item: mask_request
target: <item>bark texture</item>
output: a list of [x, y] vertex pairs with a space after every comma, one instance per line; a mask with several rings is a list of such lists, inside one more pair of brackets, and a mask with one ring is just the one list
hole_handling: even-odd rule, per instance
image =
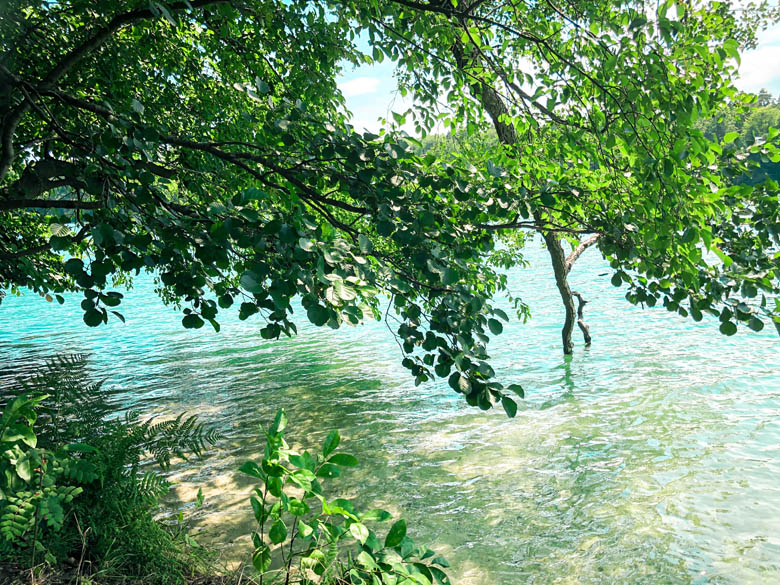
[[568, 282], [567, 276], [568, 272], [565, 254], [561, 242], [554, 232], [543, 232], [543, 236], [552, 262], [556, 283], [565, 311], [565, 318], [563, 327], [561, 332], [562, 337], [563, 354], [568, 355], [573, 353], [572, 333], [575, 320], [575, 307], [573, 295]]

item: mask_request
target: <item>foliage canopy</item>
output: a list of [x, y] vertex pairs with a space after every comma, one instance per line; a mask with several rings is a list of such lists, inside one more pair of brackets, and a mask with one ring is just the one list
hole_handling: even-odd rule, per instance
[[[416, 383], [442, 376], [472, 404], [485, 408], [500, 400], [511, 416], [517, 407], [495, 377], [485, 347], [508, 317], [491, 300], [507, 289], [502, 270], [521, 261], [516, 231], [541, 232], [550, 250], [562, 298], [568, 289], [562, 239], [577, 247], [586, 235], [611, 262], [615, 286], [628, 285], [627, 300], [649, 306], [659, 304], [699, 321], [706, 312], [718, 316], [722, 333], [733, 334], [741, 322], [758, 331], [767, 322], [780, 323], [778, 252], [780, 224], [777, 183], [739, 184], [735, 180], [760, 161], [779, 160], [774, 129], [759, 144], [737, 145], [730, 134], [711, 141], [694, 122], [750, 100], [732, 87], [741, 48], [754, 39], [726, 2], [566, 2], [363, 0], [218, 0], [109, 2], [10, 0], [2, 12], [0, 76], [0, 289], [27, 288], [62, 302], [63, 291], [84, 291], [84, 321], [93, 327], [108, 321], [123, 297], [116, 289], [142, 270], [154, 273], [162, 299], [182, 305], [184, 327], [219, 326], [218, 313], [236, 304], [241, 319], [260, 313], [263, 338], [294, 334], [293, 301], [297, 296], [311, 323], [334, 327], [380, 317], [380, 298], [389, 297], [399, 322], [395, 331]], [[336, 80], [345, 66], [384, 60], [397, 62], [400, 93], [414, 95], [417, 106], [396, 116], [425, 134], [440, 124], [474, 135], [492, 122], [500, 144], [479, 162], [417, 154], [412, 139], [391, 128], [378, 135], [353, 131]], [[765, 5], [749, 14], [764, 19]]]

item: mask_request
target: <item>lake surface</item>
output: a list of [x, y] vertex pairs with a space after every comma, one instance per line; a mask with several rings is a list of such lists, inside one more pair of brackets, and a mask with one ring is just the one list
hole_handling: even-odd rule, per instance
[[[343, 450], [355, 454], [363, 465], [341, 476], [330, 495], [357, 496], [362, 503], [405, 515], [411, 536], [448, 556], [455, 585], [673, 584], [752, 585], [780, 583], [780, 342], [772, 330], [757, 334], [744, 330], [729, 339], [718, 334], [716, 321], [696, 324], [660, 309], [644, 310], [630, 306], [610, 283], [605, 262], [591, 249], [577, 262], [570, 279], [590, 302], [585, 313], [595, 344], [585, 351], [578, 336], [574, 359], [564, 360], [559, 346], [562, 312], [544, 250], [532, 245], [528, 253], [533, 268], [512, 271], [509, 289], [529, 303], [534, 317], [528, 324], [513, 322], [489, 345], [495, 371], [506, 382], [522, 383], [527, 393], [515, 419], [507, 419], [500, 409], [486, 413], [470, 408], [443, 383], [417, 387], [400, 364], [399, 349], [381, 322], [333, 331], [300, 323], [300, 336], [270, 343], [259, 336], [260, 320], [224, 319], [222, 331], [182, 329], [179, 315], [156, 299], [151, 278], [140, 278], [122, 308], [128, 322], [90, 330], [81, 322], [80, 297], [70, 297], [62, 307], [35, 296], [5, 299], [0, 307], [0, 372], [6, 375], [57, 353], [90, 352], [92, 369], [112, 386], [124, 388], [122, 404], [147, 409], [197, 412], [226, 436], [205, 462], [179, 465], [171, 477], [179, 482], [170, 505], [184, 505], [203, 542], [223, 546], [226, 560], [247, 559], [251, 512], [246, 498], [252, 486], [233, 472], [240, 463], [262, 452], [257, 423], [269, 421], [278, 407], [287, 408], [293, 446], [319, 444], [329, 429], [340, 428]], [[196, 486], [203, 486], [205, 508], [195, 511], [191, 504]]]

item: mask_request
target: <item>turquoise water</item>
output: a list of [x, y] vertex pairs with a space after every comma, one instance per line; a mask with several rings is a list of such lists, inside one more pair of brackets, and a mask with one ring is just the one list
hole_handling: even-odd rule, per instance
[[[532, 268], [512, 272], [509, 288], [530, 304], [534, 316], [528, 324], [511, 323], [489, 348], [499, 377], [525, 386], [528, 395], [514, 419], [468, 408], [445, 384], [416, 387], [399, 362], [399, 349], [382, 323], [334, 331], [317, 329], [300, 321], [299, 337], [270, 343], [259, 336], [259, 321], [225, 320], [221, 333], [183, 330], [178, 315], [155, 299], [151, 278], [140, 278], [124, 303], [127, 322], [91, 330], [82, 324], [78, 296], [61, 307], [34, 296], [5, 299], [0, 307], [0, 377], [56, 353], [90, 352], [92, 369], [111, 385], [127, 389], [121, 398], [125, 406], [197, 412], [226, 435], [217, 452], [204, 462], [180, 464], [171, 477], [179, 482], [170, 504], [185, 506], [204, 541], [224, 547], [225, 559], [246, 559], [250, 515], [246, 499], [250, 486], [234, 475], [235, 466], [258, 452], [257, 422], [269, 420], [278, 406], [288, 409], [292, 442], [298, 446], [321, 440], [330, 428], [340, 428], [344, 448], [361, 458], [361, 468], [344, 476], [338, 495], [355, 496], [360, 485], [360, 500], [405, 515], [414, 539], [443, 552], [450, 560], [455, 584], [688, 584], [751, 585], [780, 583], [780, 342], [773, 333], [741, 332], [730, 339], [719, 335], [716, 323], [695, 324], [660, 309], [644, 310], [626, 304], [621, 291], [610, 285], [606, 266], [593, 250], [583, 255], [571, 274], [572, 285], [590, 299], [586, 314], [595, 342], [588, 351], [579, 345], [572, 360], [565, 360], [559, 350], [561, 311], [544, 251], [531, 247]], [[196, 511], [190, 505], [197, 485], [203, 485], [206, 507]]]

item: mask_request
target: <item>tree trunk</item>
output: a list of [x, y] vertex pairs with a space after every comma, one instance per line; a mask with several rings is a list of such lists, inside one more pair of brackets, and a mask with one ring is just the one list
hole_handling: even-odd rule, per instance
[[[566, 277], [571, 266], [566, 264], [566, 257], [561, 244], [554, 232], [544, 230], [544, 222], [539, 211], [534, 216], [537, 228], [543, 235], [549, 253], [551, 257], [556, 283], [565, 311], [565, 319], [562, 331], [562, 339], [563, 351], [565, 355], [573, 354], [572, 331], [575, 319], [575, 307], [571, 291]], [[508, 145], [517, 144], [517, 136], [514, 126], [502, 122], [502, 114], [509, 114], [506, 106], [494, 88], [486, 83], [482, 82], [471, 84], [471, 91], [480, 101], [492, 120], [500, 141]], [[464, 61], [462, 50], [456, 45], [453, 51], [459, 66], [463, 69]]]
[[[573, 263], [585, 249], [597, 241], [598, 235], [591, 236], [574, 249], [567, 259], [562, 245], [555, 232], [545, 229], [545, 222], [540, 211], [534, 213], [536, 228], [543, 236], [552, 262], [556, 283], [565, 311], [565, 318], [562, 330], [562, 338], [563, 354], [568, 355], [573, 353], [572, 333], [577, 313], [575, 307], [573, 294], [568, 283], [567, 276]], [[509, 111], [502, 98], [491, 84], [474, 79], [470, 83], [470, 91], [481, 103], [493, 122], [499, 140], [504, 144], [513, 145], [517, 143], [518, 139], [515, 128], [512, 124], [502, 121], [505, 114], [509, 121]], [[452, 49], [457, 65], [461, 71], [467, 71], [468, 60], [460, 43], [456, 43]], [[587, 345], [590, 345], [591, 339], [589, 331], [581, 317], [579, 321]]]
[[543, 236], [552, 262], [556, 283], [565, 311], [565, 318], [563, 327], [561, 332], [563, 352], [566, 355], [572, 354], [573, 350], [572, 333], [576, 315], [574, 300], [572, 292], [568, 283], [566, 257], [561, 243], [554, 232], [543, 232]]

